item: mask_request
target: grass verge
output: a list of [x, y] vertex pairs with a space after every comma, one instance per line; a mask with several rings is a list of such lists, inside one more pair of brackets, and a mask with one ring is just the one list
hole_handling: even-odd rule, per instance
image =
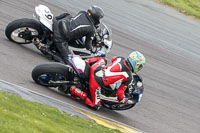
[[86, 120], [77, 116], [70, 115], [55, 108], [50, 107], [36, 102], [33, 102], [27, 101], [18, 96], [10, 94], [3, 92], [0, 91], [0, 133], [117, 133], [121, 131], [117, 130], [113, 130], [98, 124], [92, 121], [88, 120]]
[[185, 14], [189, 16], [192, 16], [197, 19], [200, 20], [200, 0], [156, 0], [159, 1], [159, 2], [172, 7], [176, 9], [180, 12]]

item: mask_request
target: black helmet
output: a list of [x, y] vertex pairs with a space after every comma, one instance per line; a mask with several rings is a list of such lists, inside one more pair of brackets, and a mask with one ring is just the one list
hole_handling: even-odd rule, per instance
[[93, 20], [95, 25], [98, 25], [100, 23], [100, 19], [104, 17], [104, 14], [103, 9], [97, 6], [94, 5], [92, 6], [88, 9], [88, 16], [92, 16], [91, 17]]

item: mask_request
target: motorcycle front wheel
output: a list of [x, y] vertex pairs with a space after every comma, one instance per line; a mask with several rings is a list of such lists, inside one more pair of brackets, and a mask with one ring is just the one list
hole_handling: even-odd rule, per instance
[[50, 83], [50, 81], [68, 81], [72, 80], [73, 75], [69, 72], [69, 68], [65, 65], [60, 63], [52, 62], [49, 63], [41, 64], [35, 67], [32, 71], [32, 79], [38, 84], [43, 85], [41, 86], [52, 87], [58, 87], [56, 86], [55, 85]]
[[5, 34], [6, 36], [9, 40], [18, 44], [27, 44], [31, 43], [34, 36], [42, 35], [42, 33], [41, 24], [37, 21], [33, 19], [21, 18], [23, 19], [18, 19], [13, 21], [8, 24], [5, 30]]
[[102, 106], [108, 109], [113, 110], [119, 111], [122, 110], [127, 110], [132, 108], [137, 104], [129, 104], [121, 106], [120, 105], [120, 104], [111, 103], [106, 101], [102, 100]]

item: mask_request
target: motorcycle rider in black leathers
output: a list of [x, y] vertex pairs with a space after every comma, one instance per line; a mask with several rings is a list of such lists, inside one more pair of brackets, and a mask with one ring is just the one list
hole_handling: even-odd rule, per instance
[[54, 43], [59, 52], [63, 59], [64, 63], [68, 64], [68, 53], [69, 55], [68, 42], [72, 39], [76, 39], [86, 36], [86, 40], [85, 43], [86, 49], [87, 49], [94, 53], [95, 51], [92, 46], [92, 38], [93, 38], [95, 34], [97, 29], [96, 29], [100, 23], [100, 19], [103, 18], [104, 14], [103, 9], [97, 6], [93, 6], [89, 8], [87, 12], [83, 11], [81, 11], [74, 17], [66, 13], [59, 15], [61, 16], [56, 17], [56, 19], [53, 25], [54, 39]]

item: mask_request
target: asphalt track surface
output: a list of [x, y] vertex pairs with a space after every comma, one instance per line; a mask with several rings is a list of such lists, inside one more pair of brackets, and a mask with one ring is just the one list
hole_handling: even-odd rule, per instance
[[33, 45], [20, 46], [7, 40], [4, 34], [5, 28], [10, 21], [20, 18], [32, 18], [32, 14], [36, 5], [41, 4], [48, 6], [55, 15], [67, 11], [74, 14], [80, 10], [86, 10], [89, 6], [94, 4], [103, 7], [105, 14], [104, 22], [112, 28], [114, 45], [109, 55], [109, 59], [115, 55], [126, 57], [131, 51], [136, 50], [140, 51], [146, 56], [146, 64], [144, 69], [139, 73], [143, 76], [145, 88], [144, 94], [141, 102], [132, 109], [125, 111], [111, 111], [103, 108], [95, 113], [121, 122], [149, 133], [199, 133], [200, 131], [200, 70], [200, 23], [179, 13], [172, 9], [159, 4], [151, 0], [100, 0], [96, 1], [92, 0], [44, 0], [0, 0], [0, 79], [22, 86], [63, 101], [89, 110], [82, 102], [74, 101], [70, 98], [66, 97], [55, 91], [35, 84], [31, 78], [31, 70], [38, 64], [49, 61], [39, 53]]

